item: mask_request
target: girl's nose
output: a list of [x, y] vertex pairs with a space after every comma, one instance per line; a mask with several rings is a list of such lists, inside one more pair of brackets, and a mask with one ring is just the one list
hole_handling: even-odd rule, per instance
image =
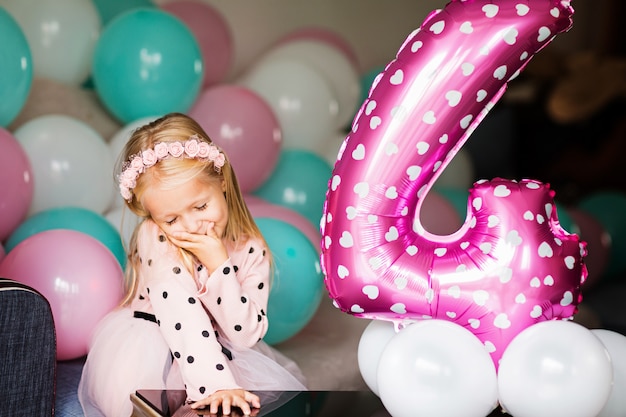
[[193, 218], [195, 217], [191, 217], [186, 219], [185, 224], [185, 229], [190, 233], [199, 234], [203, 233], [203, 222], [201, 219]]

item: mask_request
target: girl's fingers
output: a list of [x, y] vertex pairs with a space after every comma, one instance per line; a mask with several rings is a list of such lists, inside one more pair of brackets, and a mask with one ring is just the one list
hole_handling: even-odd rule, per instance
[[250, 404], [254, 407], [256, 408], [260, 408], [260, 398], [256, 395], [250, 392], [246, 391], [245, 390], [244, 397], [245, 401]]

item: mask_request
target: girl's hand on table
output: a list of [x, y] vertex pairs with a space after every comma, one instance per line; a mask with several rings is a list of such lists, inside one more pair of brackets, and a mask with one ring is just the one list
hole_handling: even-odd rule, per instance
[[257, 409], [260, 408], [260, 400], [258, 396], [242, 389], [234, 389], [232, 390], [219, 390], [205, 398], [196, 402], [191, 405], [191, 408], [195, 410], [204, 409], [208, 407], [208, 411], [212, 414], [218, 414], [219, 408], [221, 406], [223, 415], [230, 415], [231, 413], [232, 407], [239, 407], [245, 416], [251, 415], [251, 406]]

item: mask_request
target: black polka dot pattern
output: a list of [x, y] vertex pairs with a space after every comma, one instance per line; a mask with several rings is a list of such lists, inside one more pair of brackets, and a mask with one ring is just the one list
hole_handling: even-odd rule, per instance
[[[161, 331], [168, 335], [172, 359], [177, 361], [183, 373], [189, 376], [188, 386], [198, 395], [205, 396], [215, 388], [208, 378], [227, 379], [229, 363], [236, 363], [232, 352], [222, 346], [220, 337], [232, 342], [239, 341], [254, 343], [260, 335], [259, 330], [264, 328], [265, 313], [262, 309], [265, 305], [258, 306], [269, 287], [266, 276], [268, 260], [261, 258], [261, 251], [265, 257], [264, 247], [254, 240], [230, 254], [230, 259], [213, 271], [198, 262], [190, 270], [181, 261], [165, 233], [156, 228], [151, 237], [153, 251], [142, 251], [143, 263], [142, 269], [149, 277], [144, 281], [152, 286], [152, 295], [147, 286], [135, 296], [140, 300], [149, 299], [157, 316], [161, 314], [162, 322]], [[216, 349], [221, 349], [219, 357]], [[198, 315], [204, 317], [198, 321]]]

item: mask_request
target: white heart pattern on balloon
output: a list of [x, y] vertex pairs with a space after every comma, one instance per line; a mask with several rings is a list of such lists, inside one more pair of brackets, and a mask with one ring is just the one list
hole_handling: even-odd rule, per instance
[[496, 366], [507, 345], [522, 330], [540, 321], [572, 318], [581, 299], [580, 287], [588, 275], [583, 260], [586, 253], [585, 243], [559, 226], [553, 192], [548, 185], [532, 179], [514, 180], [500, 178], [476, 182], [470, 191], [467, 221], [451, 236], [436, 236], [423, 228], [419, 216], [424, 197], [465, 141], [503, 93], [507, 85], [539, 50], [546, 46], [556, 34], [569, 29], [573, 11], [566, 0], [530, 0], [493, 5], [491, 1], [451, 1], [445, 8], [432, 13], [405, 41], [394, 60], [381, 73], [359, 111], [339, 153], [327, 194], [321, 228], [324, 239], [321, 256], [326, 285], [336, 305], [343, 311], [361, 317], [403, 322], [435, 318], [449, 320], [471, 330], [489, 350]]

